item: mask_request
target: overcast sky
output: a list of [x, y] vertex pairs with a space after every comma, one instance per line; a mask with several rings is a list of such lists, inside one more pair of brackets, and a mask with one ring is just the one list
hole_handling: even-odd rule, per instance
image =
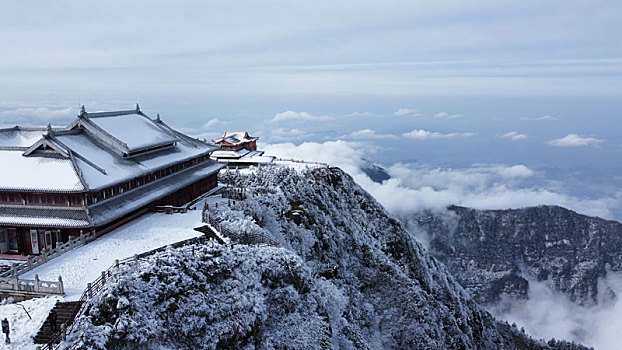
[[89, 111], [132, 108], [137, 101], [151, 116], [160, 111], [164, 120], [190, 134], [210, 139], [226, 129], [246, 129], [261, 137], [260, 143], [322, 143], [342, 140], [365, 150], [364, 157], [388, 166], [400, 163], [419, 163], [432, 166], [481, 169], [482, 164], [526, 167], [550, 181], [563, 181], [559, 188], [577, 195], [595, 197], [622, 186], [622, 35], [622, 2], [618, 1], [334, 1], [1, 1], [0, 6], [0, 125], [66, 124], [84, 103]]
[[152, 99], [162, 96], [175, 100], [205, 96], [367, 96], [569, 96], [621, 96], [622, 40], [620, 36], [622, 5], [619, 1], [369, 1], [314, 1], [54, 1], [3, 1], [0, 7], [0, 38], [3, 105], [46, 100], [51, 103], [83, 101]]

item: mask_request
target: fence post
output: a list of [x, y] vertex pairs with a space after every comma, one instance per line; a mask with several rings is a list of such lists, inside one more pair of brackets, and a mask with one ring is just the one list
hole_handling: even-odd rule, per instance
[[61, 337], [62, 341], [66, 341], [66, 327], [67, 329], [66, 323], [63, 323], [61, 326]]
[[103, 271], [101, 273], [102, 282], [105, 283], [106, 283], [106, 273], [107, 272]]
[[86, 244], [86, 238], [84, 234], [83, 234], [81, 230], [80, 238], [81, 244], [84, 245]]
[[117, 259], [115, 259], [115, 268], [118, 268], [119, 264], [119, 260]]
[[59, 290], [60, 294], [64, 295], [65, 294], [64, 291], [64, 284], [61, 276], [58, 277], [59, 285]]
[[91, 283], [87, 283], [87, 297], [88, 295], [89, 299], [92, 298], [92, 290], [91, 285], [92, 287]]
[[17, 264], [16, 263], [12, 263], [12, 275], [15, 276], [17, 275], [16, 266]]
[[15, 274], [14, 279], [14, 289], [15, 291], [19, 291], [19, 279]]
[[138, 265], [138, 256], [136, 253], [134, 256], [134, 264], [136, 268]]
[[34, 288], [35, 292], [39, 292], [40, 284], [40, 280], [38, 274], [35, 274], [35, 281]]

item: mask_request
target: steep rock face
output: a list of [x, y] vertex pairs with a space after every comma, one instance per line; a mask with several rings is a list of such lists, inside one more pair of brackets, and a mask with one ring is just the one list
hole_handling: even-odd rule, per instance
[[360, 169], [373, 181], [377, 183], [381, 183], [386, 180], [390, 179], [391, 177], [386, 170], [382, 167], [378, 165], [365, 160], [364, 164], [360, 166]]
[[[566, 294], [576, 303], [588, 306], [598, 302], [598, 279], [606, 275], [607, 270], [618, 271], [622, 270], [622, 223], [587, 216], [556, 206], [542, 206], [512, 210], [477, 210], [452, 206], [447, 213], [428, 212], [416, 214], [413, 221], [431, 236], [430, 245], [431, 253], [444, 263], [465, 288], [481, 303], [495, 302], [504, 294], [526, 298], [529, 284], [526, 277], [541, 281], [545, 280], [556, 289]], [[611, 295], [612, 291], [601, 291]]]
[[478, 306], [449, 274], [444, 266], [428, 255], [398, 221], [388, 216], [382, 207], [339, 169], [314, 169], [301, 175], [290, 169], [264, 169], [243, 177], [236, 173], [225, 173], [226, 181], [247, 188], [247, 200], [210, 208], [209, 213], [227, 229], [241, 234], [264, 235], [280, 242], [280, 248], [261, 246], [208, 246], [197, 248], [194, 256], [173, 251], [168, 257], [154, 258], [141, 268], [123, 270], [107, 283], [72, 336], [73, 343], [84, 348], [128, 349], [165, 347], [169, 348], [310, 349], [316, 348], [365, 349], [582, 349], [579, 345], [563, 342], [544, 343], [532, 340], [515, 328], [498, 322]]

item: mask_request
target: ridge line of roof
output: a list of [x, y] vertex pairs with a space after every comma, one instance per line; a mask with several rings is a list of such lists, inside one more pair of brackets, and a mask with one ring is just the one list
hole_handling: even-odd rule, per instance
[[[72, 158], [74, 153], [78, 158], [82, 160], [103, 174], [107, 176], [106, 170], [100, 167], [81, 154], [75, 151], [52, 135], [53, 141], [66, 150], [72, 160], [72, 164], [76, 161]], [[88, 190], [89, 186], [84, 183], [83, 182], [84, 188]], [[80, 169], [80, 173], [78, 175], [82, 182], [82, 174]], [[77, 168], [77, 164], [73, 164], [76, 166]]]
[[[59, 154], [65, 158], [69, 158], [69, 154], [68, 154], [66, 149], [60, 148], [56, 145], [50, 143], [49, 138], [52, 136], [45, 134], [44, 134], [39, 140], [29, 147], [27, 149], [23, 154], [23, 156], [28, 156], [33, 153], [36, 149], [45, 144], [51, 148]], [[67, 153], [65, 154], [62, 153]]]
[[124, 110], [120, 111], [98, 112], [85, 112], [83, 116], [90, 118], [110, 117], [127, 115], [136, 114], [140, 115], [141, 113], [140, 111], [134, 110]]
[[167, 133], [172, 134], [172, 136], [176, 137], [180, 139], [180, 141], [185, 141], [192, 144], [193, 148], [197, 146], [193, 143], [199, 143], [206, 146], [217, 147], [213, 145], [213, 144], [196, 139], [189, 136], [174, 129], [167, 124], [161, 120], [157, 120], [153, 122], [161, 129]]
[[72, 151], [71, 149], [69, 152], [72, 165], [76, 174], [77, 175], [85, 190], [86, 191], [88, 191], [89, 187], [84, 178], [81, 170], [78, 166]]
[[[125, 152], [129, 152], [129, 148], [126, 143], [120, 140], [109, 133], [99, 126], [92, 122], [88, 116], [84, 117], [84, 116], [78, 119], [78, 125], [82, 126], [85, 130], [88, 129], [83, 125], [88, 124], [88, 126], [93, 128], [97, 130], [99, 132], [109, 137], [123, 147]], [[93, 137], [94, 139], [98, 139], [97, 137]], [[103, 141], [99, 140], [97, 140], [101, 143]], [[90, 130], [87, 130], [88, 131], [90, 132]]]

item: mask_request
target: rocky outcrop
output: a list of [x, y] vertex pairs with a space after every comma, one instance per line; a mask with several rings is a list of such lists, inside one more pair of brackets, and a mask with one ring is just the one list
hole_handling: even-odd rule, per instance
[[421, 212], [408, 219], [415, 223], [423, 233], [430, 237], [430, 252], [447, 266], [460, 283], [481, 303], [497, 302], [505, 294], [526, 299], [530, 279], [547, 282], [555, 289], [567, 294], [571, 300], [578, 304], [588, 306], [598, 303], [599, 294], [611, 297], [613, 292], [609, 290], [599, 290], [598, 280], [610, 271], [620, 271], [622, 267], [622, 223], [582, 215], [559, 206], [542, 206], [510, 210], [478, 210], [453, 206], [442, 212]]
[[250, 174], [225, 173], [226, 181], [246, 188], [247, 199], [209, 208], [211, 217], [228, 230], [243, 234], [264, 235], [279, 242], [279, 247], [238, 245], [234, 246], [209, 245], [192, 250], [193, 255], [173, 251], [165, 257], [153, 257], [139, 269], [124, 269], [108, 280], [103, 291], [95, 298], [70, 339], [79, 348], [136, 349], [145, 348], [270, 349], [584, 349], [578, 345], [565, 342], [533, 340], [513, 326], [496, 321], [490, 314], [478, 306], [442, 265], [369, 195], [341, 170], [334, 168], [313, 169], [302, 174], [290, 169], [262, 169]]

